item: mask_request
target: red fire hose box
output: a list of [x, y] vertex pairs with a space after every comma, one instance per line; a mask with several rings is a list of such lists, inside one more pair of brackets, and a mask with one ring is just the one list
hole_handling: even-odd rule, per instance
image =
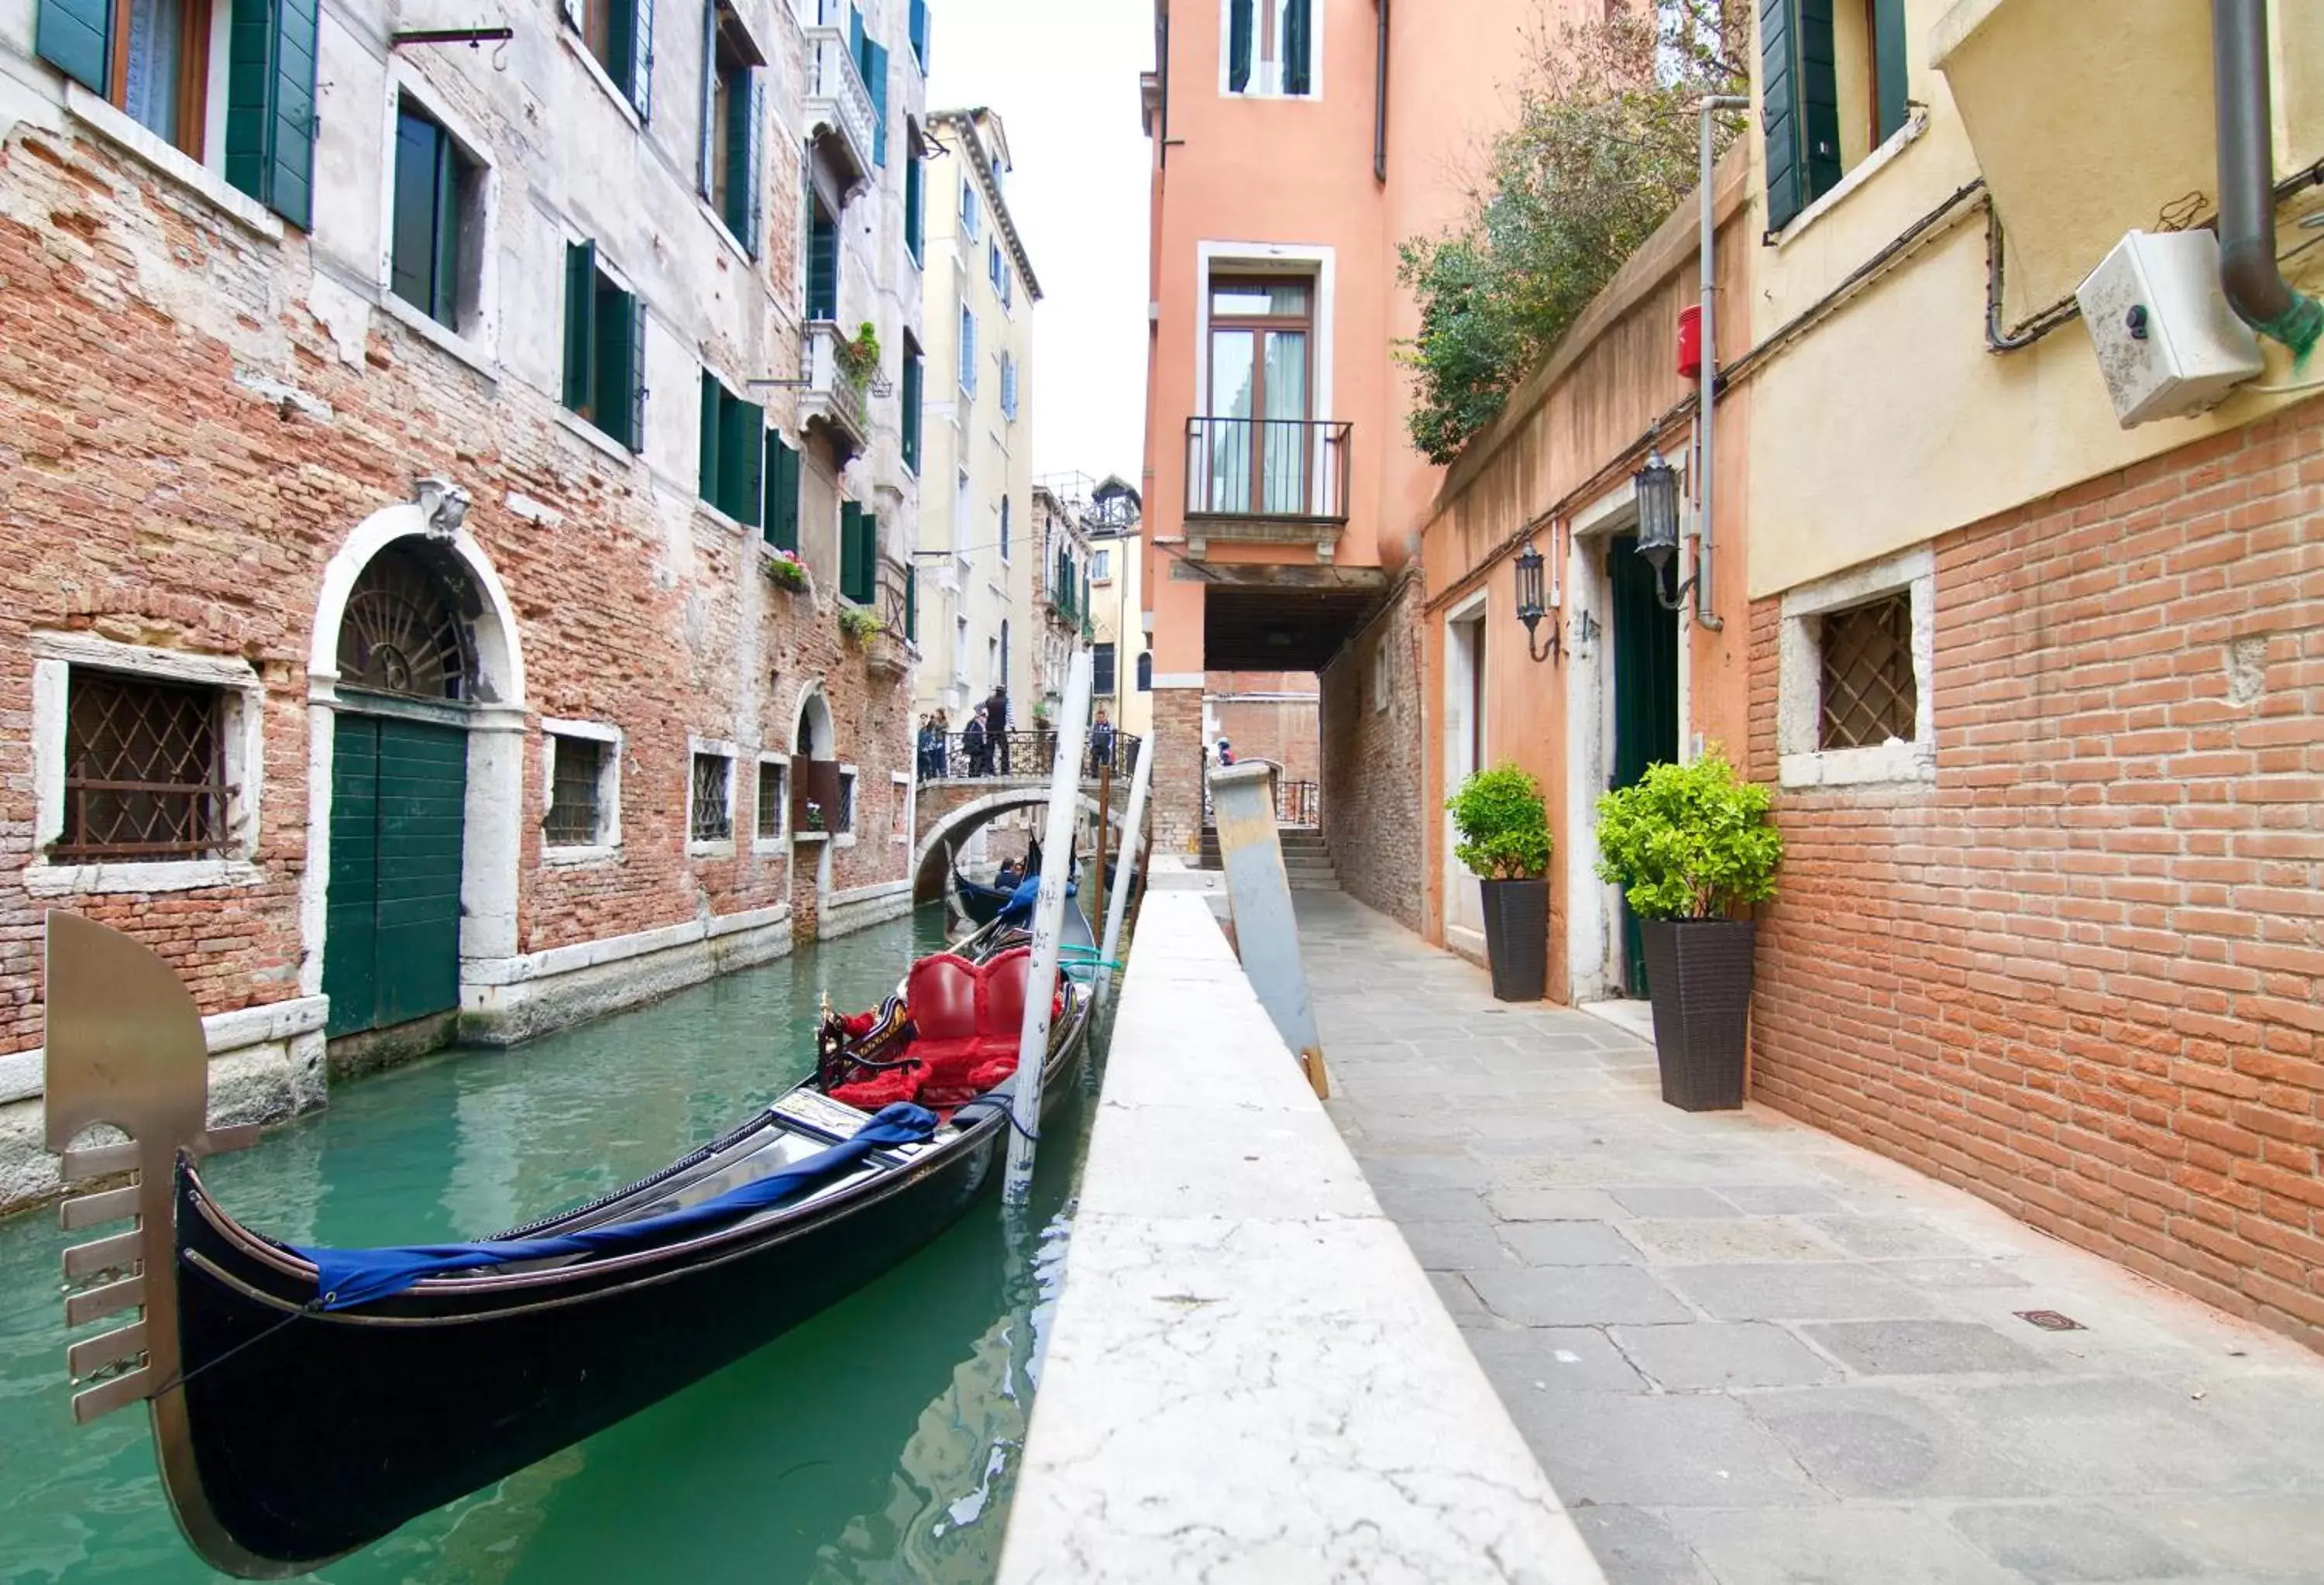
[[1690, 305], [1680, 311], [1677, 323], [1677, 372], [1682, 377], [1692, 380], [1700, 378], [1702, 359], [1701, 305]]

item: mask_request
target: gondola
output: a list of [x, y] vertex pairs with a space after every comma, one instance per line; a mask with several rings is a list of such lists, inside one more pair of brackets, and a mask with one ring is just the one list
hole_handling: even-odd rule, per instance
[[[252, 1142], [255, 1129], [205, 1131], [207, 1049], [192, 998], [162, 961], [126, 936], [60, 910], [48, 916], [48, 1137], [69, 1182], [134, 1170], [140, 1181], [66, 1202], [68, 1230], [136, 1213], [142, 1226], [67, 1252], [68, 1279], [108, 1278], [67, 1299], [69, 1325], [142, 1304], [144, 1321], [73, 1345], [77, 1420], [147, 1399], [165, 1488], [184, 1534], [207, 1563], [246, 1579], [306, 1572], [627, 1416], [742, 1356], [895, 1266], [952, 1225], [997, 1177], [1010, 1127], [1005, 1104], [1031, 955], [1003, 925], [917, 963], [875, 1020], [877, 1046], [827, 1018], [815, 1075], [722, 1138], [624, 1190], [477, 1244], [371, 1251], [304, 1251], [242, 1227], [210, 1196], [195, 1163], [201, 1155]], [[1061, 975], [1042, 1085], [1046, 1111], [1084, 1055], [1093, 1005], [1088, 989]], [[123, 1129], [130, 1142], [69, 1152], [69, 1142], [98, 1123]], [[1068, 906], [1066, 940], [1088, 938], [1087, 922]]]
[[[962, 914], [977, 926], [988, 925], [999, 917], [1015, 895], [1014, 889], [991, 886], [971, 880], [960, 871], [955, 862], [951, 869], [956, 903]], [[1116, 861], [1110, 858], [1106, 864], [1106, 882], [1109, 891], [1115, 883], [1118, 868]], [[1036, 868], [1028, 877], [1037, 876], [1039, 871]]]

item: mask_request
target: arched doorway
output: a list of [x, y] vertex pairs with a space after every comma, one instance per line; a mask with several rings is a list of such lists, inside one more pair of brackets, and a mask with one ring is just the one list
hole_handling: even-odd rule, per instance
[[322, 988], [330, 1000], [327, 1036], [350, 1035], [456, 1013], [460, 1004], [461, 898], [466, 853], [467, 716], [477, 697], [479, 677], [474, 625], [484, 602], [458, 559], [440, 542], [409, 535], [384, 545], [362, 568], [348, 593], [337, 633], [337, 707], [332, 722], [329, 836]]

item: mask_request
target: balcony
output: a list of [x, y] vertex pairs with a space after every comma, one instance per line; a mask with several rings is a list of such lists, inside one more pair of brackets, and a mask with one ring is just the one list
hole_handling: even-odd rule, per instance
[[1211, 539], [1250, 543], [1314, 544], [1319, 562], [1329, 564], [1348, 521], [1351, 424], [1344, 421], [1194, 416], [1187, 420], [1185, 530], [1190, 556], [1202, 558]]
[[838, 355], [843, 336], [838, 324], [817, 320], [806, 324], [805, 381], [798, 407], [802, 424], [826, 428], [842, 465], [863, 449], [868, 442], [864, 384], [847, 374]]
[[[831, 0], [822, 0], [821, 12], [825, 20], [805, 30], [807, 79], [804, 104], [810, 145], [830, 169], [844, 197], [872, 180], [876, 117], [872, 98], [863, 81], [844, 24], [844, 7]], [[829, 25], [829, 18], [835, 14], [842, 25]]]

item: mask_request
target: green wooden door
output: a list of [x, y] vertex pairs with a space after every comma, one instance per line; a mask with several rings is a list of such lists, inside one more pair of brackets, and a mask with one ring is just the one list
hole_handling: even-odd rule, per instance
[[457, 1008], [466, 734], [456, 728], [392, 719], [341, 714], [336, 722], [324, 990], [330, 999], [329, 1034], [337, 1035], [384, 1027]]
[[[1608, 548], [1615, 701], [1615, 741], [1610, 767], [1609, 788], [1628, 788], [1640, 779], [1649, 764], [1674, 761], [1677, 756], [1677, 616], [1657, 599], [1655, 570], [1636, 554], [1636, 536], [1615, 537]], [[1638, 922], [1625, 899], [1621, 911], [1628, 991], [1637, 998], [1648, 994]]]

